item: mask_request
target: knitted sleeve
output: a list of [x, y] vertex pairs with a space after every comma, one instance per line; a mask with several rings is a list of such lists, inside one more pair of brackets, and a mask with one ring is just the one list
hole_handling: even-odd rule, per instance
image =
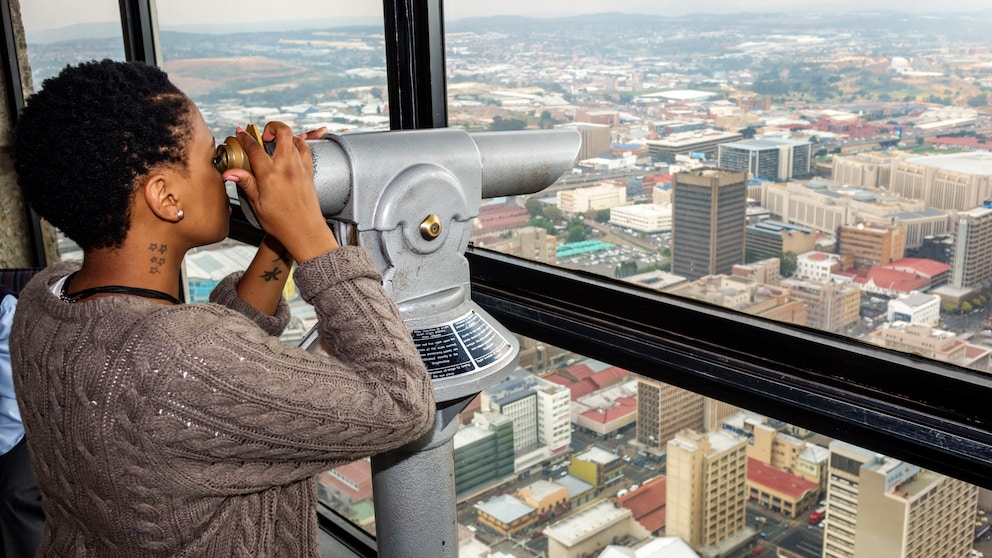
[[290, 310], [284, 298], [280, 299], [275, 315], [271, 316], [257, 310], [239, 297], [236, 288], [237, 284], [244, 272], [240, 271], [227, 276], [214, 288], [209, 297], [210, 302], [220, 304], [245, 315], [270, 335], [276, 336], [280, 335], [290, 320]]
[[311, 353], [280, 343], [247, 321], [214, 314], [210, 305], [192, 305], [183, 314], [183, 324], [162, 328], [167, 334], [181, 337], [177, 354], [161, 350], [147, 364], [165, 383], [148, 390], [157, 399], [146, 429], [155, 445], [183, 461], [181, 476], [240, 490], [302, 479], [336, 465], [399, 447], [423, 434], [433, 423], [435, 405], [429, 376], [395, 305], [382, 289], [379, 275], [363, 248], [343, 247], [300, 265], [295, 277], [304, 296], [316, 309], [322, 334], [334, 347], [333, 356]]

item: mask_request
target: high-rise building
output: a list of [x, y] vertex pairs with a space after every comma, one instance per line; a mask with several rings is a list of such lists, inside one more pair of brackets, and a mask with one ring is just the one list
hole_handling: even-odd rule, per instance
[[705, 405], [703, 396], [666, 383], [638, 377], [637, 382], [637, 442], [649, 448], [660, 449], [681, 430], [688, 429], [704, 431], [704, 409]]
[[751, 263], [768, 258], [781, 257], [783, 253], [791, 252], [798, 255], [815, 249], [817, 237], [816, 232], [807, 227], [766, 219], [750, 225], [746, 227], [746, 262]]
[[974, 536], [974, 516], [978, 501], [978, 487], [839, 441], [830, 443], [830, 460], [823, 553], [823, 558], [899, 558], [945, 556], [969, 556]]
[[885, 188], [891, 184], [893, 168], [896, 162], [908, 157], [909, 153], [898, 151], [891, 151], [878, 153], [868, 153], [849, 156], [839, 156], [832, 158], [831, 179], [846, 185], [857, 186], [874, 189], [881, 187]]
[[569, 412], [570, 392], [568, 388], [542, 379], [522, 369], [517, 369], [506, 380], [481, 392], [481, 413], [498, 413], [513, 420], [515, 463], [517, 471], [526, 469], [568, 451], [571, 440], [571, 424]]
[[866, 224], [842, 226], [838, 228], [838, 253], [843, 256], [851, 256], [854, 269], [867, 270], [874, 266], [884, 266], [903, 258], [905, 254], [905, 235], [902, 227], [895, 227]]
[[739, 133], [707, 129], [696, 131], [674, 134], [659, 140], [649, 140], [645, 142], [649, 148], [652, 160], [658, 162], [674, 162], [676, 155], [682, 155], [701, 154], [705, 156], [715, 155], [719, 144], [726, 142], [738, 140], [744, 137]]
[[703, 434], [686, 429], [667, 442], [666, 535], [680, 537], [703, 556], [722, 556], [735, 547], [745, 528], [745, 504], [747, 497], [746, 470], [746, 441], [721, 431]]
[[811, 144], [807, 141], [784, 139], [754, 139], [725, 143], [718, 145], [718, 168], [736, 171], [747, 171], [752, 177], [775, 181], [786, 180], [797, 177], [809, 176], [811, 167]]
[[557, 253], [558, 237], [550, 234], [544, 228], [527, 226], [513, 230], [500, 236], [488, 236], [474, 241], [475, 246], [498, 252], [553, 265], [557, 264]]
[[992, 153], [973, 151], [944, 155], [908, 158], [904, 160], [895, 162], [892, 173], [891, 192], [905, 198], [925, 201], [928, 207], [936, 209], [966, 211], [981, 205], [984, 200], [992, 197], [992, 180], [988, 168], [989, 163], [992, 159]]
[[607, 123], [595, 123], [589, 122], [576, 123], [573, 127], [579, 132], [581, 139], [580, 150], [577, 156], [578, 161], [589, 159], [610, 151], [611, 143], [611, 126]]
[[457, 493], [465, 493], [491, 483], [502, 481], [514, 474], [513, 422], [510, 418], [494, 413], [476, 416], [477, 420], [472, 424], [461, 427], [455, 434], [453, 444], [453, 455], [455, 475], [455, 485]]
[[950, 285], [958, 289], [968, 289], [992, 279], [992, 204], [987, 203], [982, 207], [959, 213], [955, 232]]
[[808, 279], [791, 278], [782, 280], [780, 285], [788, 289], [792, 298], [804, 302], [807, 309], [805, 325], [819, 330], [840, 333], [847, 327], [856, 324], [860, 318], [859, 313], [861, 290], [854, 285]]
[[675, 174], [673, 181], [673, 213], [672, 272], [693, 280], [709, 275], [730, 273], [735, 264], [744, 263], [747, 192], [747, 173], [712, 169], [703, 169]]
[[556, 195], [556, 203], [559, 209], [568, 213], [583, 213], [587, 211], [597, 211], [627, 204], [627, 195], [625, 186], [603, 183], [596, 186], [558, 191]]

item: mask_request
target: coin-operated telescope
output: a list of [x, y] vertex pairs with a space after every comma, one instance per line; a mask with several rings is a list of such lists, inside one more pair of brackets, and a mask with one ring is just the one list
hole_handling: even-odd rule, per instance
[[[516, 364], [520, 346], [514, 336], [471, 300], [469, 267], [464, 255], [471, 234], [472, 222], [485, 198], [535, 193], [549, 186], [574, 164], [581, 141], [576, 129], [469, 133], [457, 128], [325, 135], [323, 139], [308, 141], [313, 155], [315, 183], [321, 208], [340, 243], [366, 247], [382, 274], [384, 287], [399, 308], [431, 376], [438, 406], [434, 430], [405, 448], [372, 458], [378, 552], [385, 558], [404, 556], [457, 557], [453, 449], [457, 416], [477, 393], [504, 380]], [[242, 166], [247, 159], [236, 140], [230, 138], [218, 148], [218, 167]], [[302, 343], [310, 351], [324, 350], [314, 329]], [[243, 197], [241, 206], [250, 221], [255, 219]]]

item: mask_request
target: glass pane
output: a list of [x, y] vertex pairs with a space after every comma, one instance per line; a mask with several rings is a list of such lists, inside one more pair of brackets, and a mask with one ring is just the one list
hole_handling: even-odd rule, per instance
[[28, 59], [35, 91], [40, 89], [44, 79], [54, 76], [67, 65], [95, 59], [125, 60], [125, 54], [119, 8], [117, 0], [89, 0], [85, 3], [72, 0], [31, 0], [20, 2], [20, 9], [26, 37]]
[[[252, 123], [261, 126], [272, 120], [284, 121], [299, 132], [325, 127], [335, 133], [389, 129], [382, 6], [372, 3], [354, 8], [335, 3], [301, 2], [280, 4], [275, 22], [271, 5], [228, 0], [205, 4], [188, 0], [158, 2], [158, 12], [163, 68], [174, 82], [195, 101], [219, 143], [238, 127]], [[368, 459], [319, 475], [318, 486], [319, 499], [370, 532], [374, 532], [370, 470]], [[191, 301], [204, 301], [218, 280], [233, 271], [246, 268], [255, 248], [230, 240], [189, 253], [185, 263]], [[296, 345], [316, 322], [314, 309], [302, 300], [291, 278], [284, 293], [292, 309], [292, 321], [282, 336], [282, 341]], [[228, 194], [236, 197], [233, 187]]]
[[[560, 128], [576, 129], [582, 138], [576, 165], [547, 189], [489, 200], [479, 210], [471, 241], [476, 246], [568, 268], [579, 269], [766, 318], [839, 334], [986, 373], [992, 349], [992, 324], [989, 320], [992, 255], [987, 249], [992, 229], [992, 193], [986, 140], [988, 112], [985, 33], [966, 11], [949, 12], [935, 22], [921, 15], [849, 17], [792, 4], [797, 15], [753, 13], [750, 3], [732, 2], [710, 14], [673, 16], [666, 8], [622, 1], [615, 9], [631, 13], [595, 14], [596, 8], [570, 7], [551, 17], [543, 6], [514, 19], [489, 17], [510, 11], [502, 6], [454, 0], [445, 3], [449, 124], [478, 134], [494, 130]], [[945, 53], [928, 55], [924, 46], [947, 40]]]
[[330, 132], [388, 129], [386, 77], [381, 4], [356, 9], [343, 7], [337, 3], [299, 2], [282, 5], [275, 12], [266, 4], [257, 2], [255, 7], [231, 0], [204, 3], [183, 0], [158, 3], [158, 11], [163, 68], [174, 82], [195, 101], [220, 142], [237, 127], [252, 123], [261, 125], [273, 119], [285, 122], [301, 132], [326, 126]]
[[[582, 139], [576, 166], [544, 191], [484, 200], [471, 232], [474, 246], [566, 268], [583, 270], [766, 318], [839, 334], [988, 373], [990, 348], [988, 309], [992, 270], [984, 234], [992, 209], [984, 145], [988, 110], [986, 75], [966, 61], [984, 60], [987, 41], [973, 14], [947, 12], [935, 20], [911, 14], [847, 17], [790, 4], [790, 14], [742, 13], [676, 14], [640, 3], [622, 2], [605, 15], [596, 7], [508, 9], [505, 4], [445, 1], [449, 124], [474, 133], [519, 129], [574, 128]], [[516, 556], [599, 555], [612, 542], [614, 555], [668, 545], [706, 556], [968, 556], [972, 548], [988, 554], [992, 545], [976, 537], [988, 529], [989, 494], [973, 486], [767, 417], [633, 375], [615, 379], [618, 368], [524, 340], [521, 363], [534, 386], [565, 386], [571, 393], [568, 451], [555, 454], [553, 438], [521, 448], [514, 417], [514, 469], [500, 473], [499, 433], [483, 402], [455, 439], [460, 523], [468, 532], [461, 554], [475, 556], [490, 551]], [[922, 51], [953, 27], [945, 55], [926, 56]], [[525, 434], [548, 431], [538, 410], [537, 423], [518, 426]], [[753, 4], [730, 2], [726, 12], [748, 12]]]
[[[559, 556], [625, 556], [637, 549], [669, 548], [673, 555], [829, 557], [874, 556], [967, 556], [971, 550], [992, 551], [992, 542], [978, 539], [988, 530], [989, 491], [839, 440], [660, 382], [529, 339], [521, 339], [520, 366], [505, 382], [486, 390], [464, 412], [454, 441], [461, 556], [485, 556], [489, 552], [518, 557]], [[357, 473], [354, 479], [367, 478], [367, 466]], [[909, 555], [897, 552], [907, 547], [914, 549]]]
[[[94, 0], [83, 3], [73, 0], [32, 0], [20, 2], [20, 11], [26, 39], [28, 64], [32, 83], [31, 92], [40, 90], [44, 80], [57, 74], [67, 65], [95, 59], [125, 60], [125, 54], [118, 2], [114, 0]], [[81, 261], [82, 255], [76, 243], [58, 234], [58, 251], [62, 261]]]

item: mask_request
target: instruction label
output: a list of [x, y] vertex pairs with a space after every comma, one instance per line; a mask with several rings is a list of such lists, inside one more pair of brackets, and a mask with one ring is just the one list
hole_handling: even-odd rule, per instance
[[497, 362], [512, 351], [512, 344], [473, 310], [463, 317], [439, 326], [411, 331], [412, 335], [421, 357], [433, 379], [445, 378], [473, 372]]

